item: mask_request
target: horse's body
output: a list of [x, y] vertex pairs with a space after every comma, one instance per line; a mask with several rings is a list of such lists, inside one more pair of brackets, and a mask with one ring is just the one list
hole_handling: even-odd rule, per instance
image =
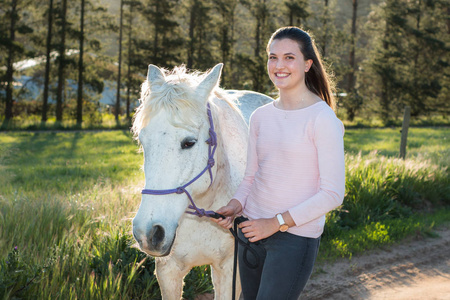
[[[132, 131], [138, 136], [144, 152], [145, 189], [156, 190], [174, 189], [187, 183], [203, 170], [208, 160], [208, 145], [204, 142], [210, 138], [208, 118], [206, 112], [208, 103], [210, 104], [217, 140], [217, 148], [214, 155], [215, 163], [211, 169], [212, 183], [208, 171], [186, 188], [197, 206], [209, 210], [215, 210], [227, 203], [243, 178], [246, 160], [247, 138], [247, 126], [235, 103], [229, 96], [236, 93], [242, 100], [241, 107], [252, 106], [255, 101], [259, 105], [271, 101], [270, 97], [250, 92], [231, 91], [227, 93], [217, 88], [222, 66], [218, 64], [208, 75], [186, 74], [184, 68], [175, 68], [174, 73], [167, 76], [157, 67], [150, 65], [147, 80], [143, 85], [141, 95], [141, 104], [136, 114]], [[182, 292], [182, 280], [192, 267], [207, 264], [211, 265], [216, 299], [231, 299], [233, 258], [233, 238], [231, 234], [208, 219], [185, 213], [189, 203], [188, 195], [184, 193], [164, 195], [153, 195], [143, 194], [141, 204], [133, 222], [133, 234], [143, 252], [155, 257], [156, 265], [156, 274], [161, 290], [163, 299], [180, 299]], [[238, 283], [237, 296], [241, 288]]]

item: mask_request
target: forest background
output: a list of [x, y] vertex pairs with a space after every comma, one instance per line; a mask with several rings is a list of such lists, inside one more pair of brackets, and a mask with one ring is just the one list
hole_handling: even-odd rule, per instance
[[[449, 0], [220, 0], [118, 0], [114, 1], [98, 0], [0, 0], [0, 105], [2, 128], [26, 128], [68, 125], [86, 128], [104, 125], [109, 115], [115, 121], [113, 126], [127, 126], [138, 103], [140, 85], [145, 79], [148, 63], [168, 68], [182, 64], [188, 68], [205, 71], [221, 61], [225, 64], [220, 86], [229, 89], [248, 89], [275, 96], [276, 92], [266, 74], [266, 44], [272, 32], [281, 26], [295, 25], [307, 30], [313, 36], [329, 70], [334, 74], [339, 117], [354, 125], [393, 125], [399, 123], [405, 106], [410, 106], [413, 120], [426, 120], [427, 124], [448, 123], [450, 81], [449, 77], [450, 9]], [[106, 104], [102, 97], [107, 89], [111, 98]]]

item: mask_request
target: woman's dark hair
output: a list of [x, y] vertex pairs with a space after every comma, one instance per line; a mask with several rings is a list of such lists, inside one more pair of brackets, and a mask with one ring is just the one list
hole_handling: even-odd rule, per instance
[[332, 91], [333, 87], [332, 82], [323, 65], [318, 51], [313, 40], [308, 33], [297, 27], [282, 27], [273, 33], [268, 43], [267, 50], [268, 51], [271, 44], [274, 40], [289, 39], [297, 42], [305, 60], [311, 59], [313, 62], [311, 68], [305, 75], [305, 82], [308, 89], [323, 100], [334, 110], [336, 106]]

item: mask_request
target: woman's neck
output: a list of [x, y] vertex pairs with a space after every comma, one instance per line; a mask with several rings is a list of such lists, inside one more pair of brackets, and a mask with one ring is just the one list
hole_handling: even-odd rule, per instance
[[321, 101], [321, 99], [307, 88], [306, 85], [303, 85], [298, 88], [294, 90], [280, 90], [280, 96], [277, 101], [276, 106], [281, 109], [288, 110], [292, 110], [304, 108]]

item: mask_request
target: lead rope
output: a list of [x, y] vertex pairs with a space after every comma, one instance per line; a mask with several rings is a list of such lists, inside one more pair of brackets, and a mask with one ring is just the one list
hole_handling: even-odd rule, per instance
[[[260, 257], [256, 250], [250, 247], [251, 242], [242, 240], [238, 236], [238, 224], [248, 220], [245, 216], [240, 216], [234, 219], [234, 227], [229, 229], [231, 233], [235, 238], [234, 249], [233, 275], [232, 288], [232, 300], [236, 300], [236, 288], [237, 272], [238, 250], [239, 243], [244, 246], [243, 261], [249, 268], [254, 269], [258, 268], [260, 264]], [[252, 253], [256, 261], [254, 264], [250, 263], [247, 257], [249, 251]], [[215, 214], [211, 217], [216, 219], [221, 218], [225, 219], [225, 216], [217, 213], [213, 213]], [[252, 244], [257, 244], [260, 242], [256, 242]]]
[[[235, 300], [236, 298], [236, 287], [237, 273], [237, 269], [238, 251], [238, 240], [235, 236], [234, 247], [234, 253], [233, 272], [232, 293], [232, 300]], [[237, 222], [235, 218], [234, 223], [234, 230], [237, 234]]]

